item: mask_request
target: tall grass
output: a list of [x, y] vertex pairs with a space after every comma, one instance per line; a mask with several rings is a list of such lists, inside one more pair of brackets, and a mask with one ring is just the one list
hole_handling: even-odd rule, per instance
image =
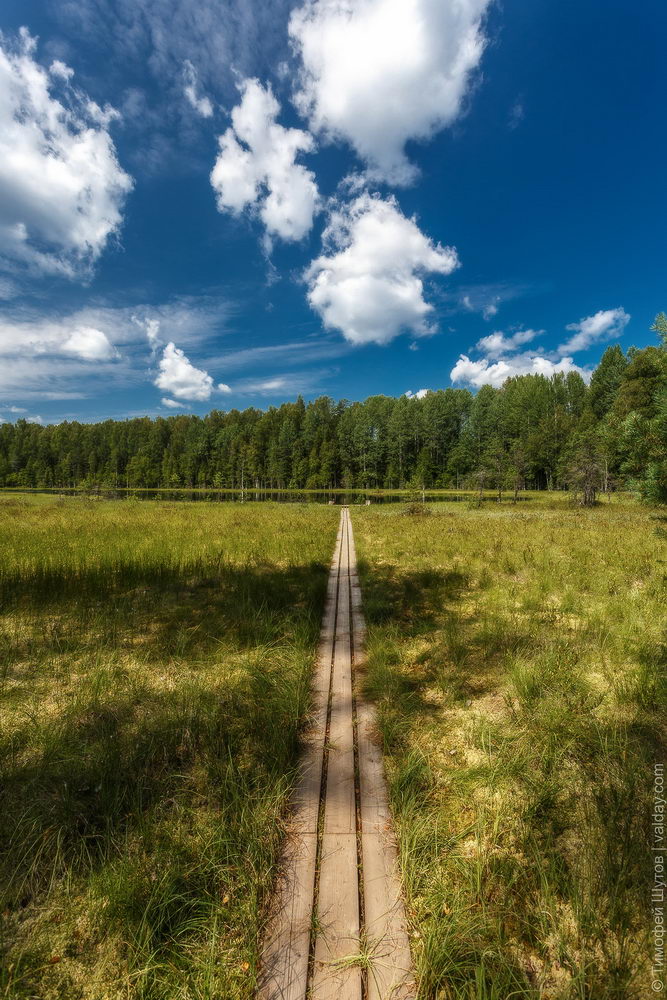
[[325, 507], [280, 505], [168, 504], [158, 502], [28, 501], [0, 500], [0, 697], [3, 703], [0, 742], [0, 909], [2, 925], [0, 997], [80, 1000], [248, 998], [252, 996], [262, 907], [276, 864], [285, 798], [292, 779], [337, 522], [337, 513]]
[[365, 509], [353, 512], [366, 614], [370, 624], [367, 687], [377, 697], [412, 923], [421, 997], [443, 1000], [502, 1000], [518, 997], [546, 1000], [635, 1000], [649, 995], [650, 823], [654, 760], [664, 760], [667, 683], [664, 518], [623, 501], [587, 512], [543, 505], [536, 512], [501, 504], [471, 511], [452, 504], [433, 505], [430, 517], [407, 517], [396, 509]]

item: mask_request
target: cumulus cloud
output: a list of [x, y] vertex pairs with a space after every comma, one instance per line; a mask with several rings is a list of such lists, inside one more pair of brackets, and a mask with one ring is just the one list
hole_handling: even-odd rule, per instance
[[430, 390], [423, 388], [414, 393], [410, 390], [406, 391], [404, 395], [409, 399], [422, 399], [428, 394]]
[[162, 405], [168, 408], [173, 409], [187, 409], [187, 405], [170, 398], [162, 398], [161, 401]]
[[497, 331], [479, 340], [475, 347], [488, 358], [497, 358], [503, 355], [514, 351], [519, 347], [533, 340], [544, 332], [543, 330], [538, 331], [530, 329], [518, 331], [507, 337], [503, 332]]
[[120, 166], [108, 127], [117, 114], [111, 107], [101, 108], [71, 85], [71, 68], [56, 60], [48, 71], [35, 60], [36, 41], [22, 28], [18, 43], [13, 46], [0, 34], [0, 255], [6, 267], [25, 267], [33, 271], [70, 277], [85, 276], [122, 223], [122, 207], [133, 182]]
[[305, 273], [309, 304], [321, 317], [325, 327], [340, 330], [348, 341], [355, 344], [386, 344], [406, 330], [419, 337], [436, 331], [430, 316], [434, 308], [425, 300], [422, 276], [430, 273], [449, 275], [458, 265], [456, 250], [435, 243], [421, 232], [415, 220], [404, 216], [395, 199], [363, 194], [350, 203], [334, 205], [323, 235], [324, 254], [313, 261]]
[[206, 372], [193, 366], [183, 351], [175, 346], [173, 342], [169, 342], [164, 349], [159, 364], [159, 370], [154, 384], [163, 392], [170, 393], [179, 400], [200, 401], [209, 400], [214, 388], [213, 378]]
[[65, 353], [69, 353], [88, 361], [111, 360], [117, 353], [103, 331], [90, 327], [80, 327], [73, 330], [63, 343], [62, 349]]
[[519, 351], [523, 346], [534, 340], [546, 331], [529, 329], [516, 331], [508, 335], [499, 330], [480, 339], [474, 347], [483, 356], [475, 361], [462, 353], [450, 373], [451, 382], [477, 387], [489, 385], [499, 388], [510, 377], [532, 374], [540, 374], [548, 377], [558, 373], [578, 372], [585, 379], [589, 379], [590, 371], [575, 364], [571, 355], [565, 355], [561, 349], [557, 352], [543, 352], [538, 348], [526, 351]]
[[608, 310], [600, 310], [593, 315], [582, 319], [576, 323], [569, 324], [565, 329], [573, 331], [573, 336], [559, 347], [559, 351], [575, 353], [586, 350], [594, 344], [610, 340], [615, 337], [620, 337], [631, 318], [622, 307]]
[[74, 319], [74, 321], [61, 320], [34, 322], [16, 322], [0, 320], [0, 357], [11, 358], [18, 355], [25, 359], [42, 355], [53, 356], [72, 356], [85, 361], [109, 361], [117, 356], [117, 352], [105, 333], [99, 329], [81, 323]]
[[241, 101], [233, 110], [231, 116], [232, 124], [219, 139], [219, 153], [210, 178], [217, 197], [219, 211], [239, 215], [247, 209], [258, 213], [269, 237], [277, 236], [286, 241], [298, 241], [310, 231], [319, 199], [314, 173], [296, 161], [298, 154], [312, 152], [315, 143], [309, 133], [296, 128], [286, 128], [276, 122], [280, 107], [269, 86], [264, 87], [255, 79], [246, 79], [241, 85]]
[[499, 389], [509, 377], [531, 374], [550, 376], [557, 373], [577, 372], [588, 379], [589, 373], [575, 364], [572, 357], [563, 357], [555, 361], [545, 356], [523, 353], [492, 362], [487, 357], [473, 362], [467, 355], [461, 355], [450, 373], [451, 381], [476, 387], [488, 384]]
[[481, 23], [490, 0], [354, 0], [308, 0], [291, 14], [288, 34], [303, 63], [296, 100], [299, 110], [308, 118], [312, 130], [350, 142], [375, 178], [402, 185], [413, 181], [417, 172], [405, 157], [404, 146], [409, 139], [427, 139], [460, 116], [473, 72], [479, 64], [486, 43]]
[[200, 96], [198, 92], [198, 79], [196, 71], [192, 62], [187, 58], [183, 65], [184, 93], [189, 103], [198, 115], [205, 118], [210, 118], [213, 114], [213, 106], [211, 100], [206, 96]]

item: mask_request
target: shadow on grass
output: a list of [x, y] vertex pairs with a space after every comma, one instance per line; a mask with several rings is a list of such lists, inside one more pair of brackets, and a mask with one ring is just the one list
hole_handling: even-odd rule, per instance
[[20, 677], [24, 660], [37, 661], [66, 654], [74, 658], [102, 648], [131, 649], [138, 658], [153, 661], [186, 657], [191, 660], [209, 655], [227, 643], [245, 649], [279, 640], [284, 634], [284, 616], [300, 615], [317, 634], [329, 567], [317, 563], [283, 568], [268, 564], [245, 567], [207, 567], [203, 576], [192, 565], [181, 571], [136, 571], [135, 567], [128, 568], [129, 581], [124, 575], [124, 567], [110, 575], [94, 569], [62, 584], [56, 572], [31, 588], [26, 581], [5, 589], [0, 614], [15, 612], [38, 625], [17, 637], [0, 631], [0, 678]]
[[[507, 657], [528, 653], [537, 646], [535, 634], [525, 623], [480, 618], [465, 604], [483, 588], [483, 584], [461, 571], [436, 571], [404, 572], [393, 566], [371, 567], [362, 560], [360, 564], [365, 616], [369, 625], [381, 628], [394, 627], [400, 630], [400, 641], [414, 641], [422, 647], [416, 655], [409, 671], [394, 672], [392, 696], [410, 696], [410, 704], [432, 716], [434, 704], [419, 697], [419, 692], [436, 686], [453, 702], [465, 702], [495, 690]], [[386, 649], [383, 655], [392, 657]], [[383, 683], [389, 682], [385, 673]]]
[[394, 566], [361, 564], [362, 588], [370, 635], [366, 688], [378, 703], [380, 729], [389, 765], [391, 796], [400, 832], [403, 870], [410, 903], [416, 913], [420, 935], [416, 951], [422, 1000], [445, 996], [454, 1000], [551, 996], [564, 1000], [639, 1000], [648, 944], [644, 902], [650, 893], [649, 824], [653, 761], [664, 758], [663, 714], [667, 701], [665, 647], [635, 649], [636, 670], [615, 712], [613, 699], [601, 712], [603, 695], [581, 667], [588, 635], [560, 629], [556, 621], [497, 613], [485, 608], [480, 586], [462, 573], [404, 573]]
[[445, 606], [459, 600], [470, 589], [471, 581], [467, 575], [458, 571], [447, 572], [431, 570], [406, 573], [391, 565], [375, 566], [360, 558], [358, 565], [363, 595], [363, 607], [366, 620], [370, 625], [383, 624], [392, 621], [413, 634], [424, 632], [435, 626]]
[[[11, 617], [26, 615], [32, 635], [4, 633], [4, 681], [16, 709], [17, 688], [25, 701], [0, 738], [0, 908], [7, 923], [3, 944], [12, 959], [30, 967], [24, 983], [27, 997], [39, 994], [42, 973], [31, 972], [49, 959], [34, 941], [29, 948], [20, 927], [35, 920], [50, 897], [63, 895], [57, 886], [72, 883], [105, 902], [99, 930], [116, 926], [132, 962], [152, 967], [174, 950], [183, 962], [183, 943], [219, 910], [228, 896], [230, 938], [244, 937], [233, 962], [240, 969], [240, 954], [252, 955], [262, 893], [269, 887], [281, 835], [281, 815], [298, 754], [300, 727], [307, 713], [311, 668], [326, 589], [328, 566], [317, 564], [284, 568], [264, 564], [236, 570], [228, 566], [204, 577], [144, 573], [133, 589], [100, 586], [96, 573], [79, 581], [75, 602], [50, 585], [35, 596], [14, 592]], [[44, 697], [34, 695], [38, 675]], [[75, 683], [67, 675], [68, 667], [77, 673]], [[44, 975], [59, 975], [60, 965]]]

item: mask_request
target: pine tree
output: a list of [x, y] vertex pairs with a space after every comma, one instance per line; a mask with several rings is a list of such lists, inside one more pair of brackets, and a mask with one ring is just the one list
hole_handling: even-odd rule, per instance
[[607, 348], [603, 355], [599, 365], [591, 377], [590, 386], [590, 405], [597, 418], [602, 420], [611, 408], [628, 365], [628, 361], [619, 345], [616, 344]]

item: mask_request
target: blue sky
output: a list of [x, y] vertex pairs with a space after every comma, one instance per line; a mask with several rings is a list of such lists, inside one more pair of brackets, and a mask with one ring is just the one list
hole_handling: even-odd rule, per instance
[[498, 385], [511, 373], [591, 370], [610, 341], [644, 346], [654, 313], [666, 307], [664, 234], [666, 157], [664, 45], [667, 9], [659, 0], [564, 3], [560, 0], [353, 0], [275, 0], [269, 5], [243, 0], [4, 0], [0, 25], [0, 419], [87, 420], [274, 405], [298, 394], [353, 399], [454, 386]]

